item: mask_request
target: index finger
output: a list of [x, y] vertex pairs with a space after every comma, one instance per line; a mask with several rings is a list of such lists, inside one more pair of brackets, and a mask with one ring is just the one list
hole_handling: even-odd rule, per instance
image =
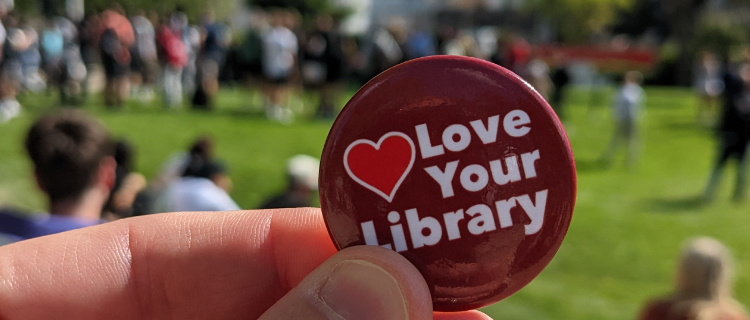
[[125, 319], [142, 318], [181, 318], [241, 319], [256, 318], [336, 251], [328, 235], [319, 208], [256, 211], [171, 213], [133, 218], [97, 226], [21, 242], [0, 248], [0, 319], [26, 318], [84, 319], [91, 318]]

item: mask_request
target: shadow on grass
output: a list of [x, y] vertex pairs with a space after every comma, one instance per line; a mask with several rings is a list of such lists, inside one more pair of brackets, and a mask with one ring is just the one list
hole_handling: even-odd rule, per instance
[[682, 131], [705, 131], [710, 129], [699, 125], [694, 121], [690, 122], [676, 121], [666, 121], [660, 125], [660, 126], [669, 130]]
[[670, 214], [689, 213], [693, 213], [705, 207], [705, 203], [700, 196], [690, 196], [675, 198], [656, 198], [646, 199], [643, 205], [644, 209], [650, 212], [660, 214]]
[[715, 124], [700, 124], [693, 120], [680, 121], [676, 120], [668, 121], [664, 121], [658, 125], [659, 127], [670, 131], [689, 132], [693, 132], [697, 134], [703, 134], [712, 135], [714, 131]]

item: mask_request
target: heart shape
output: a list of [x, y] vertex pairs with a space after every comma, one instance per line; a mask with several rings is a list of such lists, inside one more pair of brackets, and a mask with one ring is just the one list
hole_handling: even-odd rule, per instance
[[364, 139], [356, 140], [348, 146], [344, 154], [344, 164], [347, 172], [351, 178], [361, 185], [391, 202], [400, 185], [406, 177], [413, 165], [415, 157], [415, 146], [411, 139], [403, 133], [394, 131], [387, 133], [381, 137], [377, 143]]

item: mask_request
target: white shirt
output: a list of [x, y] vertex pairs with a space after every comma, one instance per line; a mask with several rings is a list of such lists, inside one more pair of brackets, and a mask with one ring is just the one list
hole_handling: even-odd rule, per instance
[[4, 43], [6, 43], [5, 42], [7, 35], [5, 27], [0, 22], [0, 45]]
[[156, 201], [154, 210], [157, 212], [200, 211], [222, 211], [241, 210], [238, 206], [225, 191], [217, 186], [209, 179], [193, 177], [184, 177], [172, 182]]
[[642, 103], [645, 99], [645, 94], [642, 88], [636, 84], [624, 84], [617, 94], [614, 106], [614, 116], [617, 121], [635, 121], [639, 115]]
[[282, 79], [287, 77], [294, 66], [296, 56], [298, 49], [298, 45], [297, 38], [293, 32], [282, 26], [278, 26], [271, 29], [263, 35], [263, 71], [266, 76], [273, 79]]
[[147, 60], [153, 60], [157, 58], [157, 49], [155, 41], [155, 31], [153, 26], [149, 20], [143, 16], [135, 16], [131, 18], [131, 23], [135, 32], [136, 38], [136, 46], [142, 59]]

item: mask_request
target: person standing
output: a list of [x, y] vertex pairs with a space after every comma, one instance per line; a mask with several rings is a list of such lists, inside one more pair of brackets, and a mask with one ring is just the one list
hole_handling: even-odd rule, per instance
[[210, 108], [213, 98], [218, 93], [219, 87], [219, 75], [224, 66], [225, 60], [232, 38], [229, 27], [221, 23], [215, 22], [213, 11], [207, 11], [203, 16], [202, 20], [203, 38], [204, 38], [199, 57], [198, 84], [193, 99], [193, 105], [200, 108]]
[[59, 79], [61, 87], [60, 88], [61, 102], [64, 104], [81, 104], [82, 84], [88, 73], [87, 67], [82, 58], [81, 47], [79, 43], [79, 34], [76, 25], [65, 17], [55, 17], [54, 22], [62, 32], [63, 38], [62, 67], [63, 69]]
[[105, 104], [110, 107], [119, 106], [128, 98], [129, 92], [129, 77], [131, 57], [130, 52], [130, 46], [135, 42], [135, 37], [134, 32], [129, 20], [124, 16], [124, 12], [120, 6], [113, 3], [113, 7], [103, 12], [101, 16], [99, 30], [99, 46], [102, 62], [104, 66], [106, 76], [105, 99]]
[[135, 45], [133, 49], [133, 61], [132, 66], [134, 73], [133, 78], [134, 88], [133, 92], [143, 101], [150, 101], [154, 95], [152, 86], [156, 79], [156, 75], [158, 72], [158, 56], [155, 38], [155, 29], [151, 22], [145, 15], [144, 10], [140, 10], [130, 19], [135, 33]]
[[552, 74], [551, 79], [553, 86], [553, 92], [549, 101], [552, 107], [555, 111], [559, 119], [565, 120], [564, 101], [566, 90], [570, 82], [570, 75], [567, 69], [568, 65], [565, 57], [561, 56], [556, 56], [555, 58], [557, 63], [555, 71]]
[[334, 119], [336, 110], [336, 103], [339, 91], [338, 84], [343, 74], [344, 58], [342, 49], [342, 45], [339, 34], [334, 29], [334, 20], [329, 16], [319, 16], [316, 20], [316, 29], [309, 37], [305, 46], [304, 53], [304, 61], [302, 69], [302, 74], [304, 79], [307, 84], [319, 88], [319, 94], [320, 98], [316, 114], [317, 117], [325, 119]]
[[626, 163], [628, 167], [632, 167], [636, 164], [638, 153], [639, 144], [638, 131], [638, 124], [643, 103], [645, 99], [645, 94], [642, 88], [640, 87], [643, 77], [641, 73], [636, 71], [628, 71], [625, 76], [623, 85], [620, 87], [613, 105], [614, 133], [607, 150], [602, 157], [602, 162], [606, 165], [611, 164], [612, 159], [622, 144], [626, 144]]
[[162, 70], [165, 102], [168, 107], [175, 108], [180, 107], [182, 103], [182, 73], [184, 68], [187, 64], [187, 52], [181, 34], [181, 30], [173, 30], [170, 25], [168, 17], [159, 28], [157, 35], [157, 41], [159, 46], [159, 50], [163, 66]]
[[47, 88], [53, 87], [60, 88], [62, 87], [63, 71], [63, 56], [64, 42], [62, 30], [59, 27], [53, 20], [47, 22], [47, 26], [41, 31], [40, 44], [43, 70], [47, 77]]
[[550, 75], [550, 70], [548, 64], [539, 57], [535, 57], [530, 60], [526, 67], [525, 78], [545, 100], [549, 101], [551, 92], [554, 88]]
[[714, 123], [716, 112], [715, 107], [718, 103], [719, 98], [724, 88], [724, 84], [722, 81], [721, 66], [719, 61], [714, 54], [709, 51], [703, 51], [700, 56], [700, 60], [694, 69], [695, 77], [694, 82], [694, 86], [698, 97], [696, 117], [699, 124], [709, 125]]
[[744, 64], [740, 69], [739, 76], [729, 72], [725, 73], [723, 80], [725, 85], [722, 117], [718, 129], [719, 150], [717, 160], [703, 195], [703, 201], [708, 202], [713, 200], [720, 181], [723, 169], [730, 158], [736, 158], [738, 162], [738, 168], [733, 200], [738, 201], [745, 199], [747, 156], [747, 149], [750, 142], [750, 91], [748, 87], [750, 83], [750, 64]]
[[287, 107], [288, 91], [288, 83], [294, 72], [294, 68], [297, 63], [298, 41], [296, 36], [285, 24], [285, 20], [287, 13], [279, 10], [271, 13], [271, 27], [263, 36], [263, 58], [262, 60], [263, 72], [266, 78], [266, 86], [265, 91], [268, 102], [266, 108], [267, 116], [272, 119], [283, 123], [287, 123], [293, 121], [293, 112]]

